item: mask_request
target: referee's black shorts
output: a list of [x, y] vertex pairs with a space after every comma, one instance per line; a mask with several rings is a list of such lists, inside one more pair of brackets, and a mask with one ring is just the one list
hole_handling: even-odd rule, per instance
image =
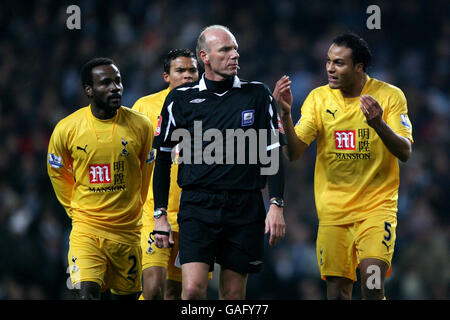
[[181, 196], [178, 218], [179, 230], [179, 255], [181, 264], [192, 262], [201, 262], [209, 264], [211, 272], [214, 268], [214, 262], [218, 263], [224, 269], [228, 269], [242, 274], [259, 272], [262, 266], [264, 250], [265, 209], [262, 195], [260, 190], [246, 191], [212, 191], [196, 189], [190, 190], [183, 189]]

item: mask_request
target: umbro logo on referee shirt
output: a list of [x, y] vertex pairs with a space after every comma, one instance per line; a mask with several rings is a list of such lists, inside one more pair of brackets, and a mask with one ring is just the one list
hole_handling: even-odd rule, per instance
[[198, 98], [196, 99], [194, 99], [189, 102], [191, 103], [200, 103], [206, 100], [207, 99]]

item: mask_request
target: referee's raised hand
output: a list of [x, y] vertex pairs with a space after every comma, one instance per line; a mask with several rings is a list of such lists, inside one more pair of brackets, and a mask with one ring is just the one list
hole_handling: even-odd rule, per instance
[[285, 237], [286, 229], [283, 213], [283, 208], [275, 205], [271, 204], [268, 211], [265, 222], [265, 234], [270, 233], [269, 244], [270, 246], [274, 246], [281, 240]]

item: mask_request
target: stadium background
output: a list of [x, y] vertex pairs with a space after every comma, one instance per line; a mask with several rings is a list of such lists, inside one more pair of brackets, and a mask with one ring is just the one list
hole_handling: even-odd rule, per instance
[[[67, 289], [67, 250], [70, 221], [56, 199], [46, 172], [47, 143], [53, 128], [60, 119], [87, 103], [80, 86], [79, 71], [83, 63], [93, 57], [111, 56], [120, 68], [124, 83], [123, 105], [130, 107], [138, 98], [166, 87], [162, 80], [162, 54], [173, 48], [186, 47], [194, 49], [196, 38], [202, 28], [211, 24], [228, 25], [238, 40], [240, 57], [240, 77], [265, 82], [272, 90], [276, 81], [283, 74], [291, 75], [294, 98], [294, 122], [299, 118], [299, 108], [310, 89], [326, 83], [325, 56], [331, 39], [343, 31], [354, 30], [367, 40], [374, 56], [373, 67], [368, 71], [371, 76], [391, 83], [401, 88], [406, 95], [415, 138], [412, 157], [407, 164], [401, 164], [401, 180], [396, 248], [393, 260], [393, 273], [386, 283], [388, 299], [448, 299], [450, 274], [448, 249], [450, 232], [448, 199], [449, 103], [450, 1], [304, 1], [282, 0], [234, 1], [89, 1], [7, 1], [0, 4], [0, 151], [0, 299], [72, 299], [74, 292]], [[301, 161], [287, 164], [286, 203], [287, 238], [275, 248], [267, 248], [265, 266], [260, 274], [250, 276], [247, 293], [248, 299], [325, 299], [325, 285], [319, 278], [315, 254], [315, 238], [317, 226], [313, 192], [314, 148], [309, 148]], [[66, 7], [76, 3], [81, 9], [81, 30], [69, 30], [66, 26]], [[381, 8], [381, 30], [370, 30], [366, 27], [367, 7], [375, 3]], [[207, 296], [216, 298], [214, 281]], [[360, 297], [359, 287], [354, 287], [354, 298]]]

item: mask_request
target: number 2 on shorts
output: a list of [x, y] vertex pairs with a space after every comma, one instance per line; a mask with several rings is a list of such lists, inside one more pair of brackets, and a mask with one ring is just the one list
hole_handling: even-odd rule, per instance
[[130, 255], [128, 258], [128, 260], [132, 260], [132, 265], [127, 274], [127, 279], [132, 280], [130, 281], [135, 281], [136, 276], [137, 272], [136, 267], [137, 263], [137, 259], [135, 255]]

